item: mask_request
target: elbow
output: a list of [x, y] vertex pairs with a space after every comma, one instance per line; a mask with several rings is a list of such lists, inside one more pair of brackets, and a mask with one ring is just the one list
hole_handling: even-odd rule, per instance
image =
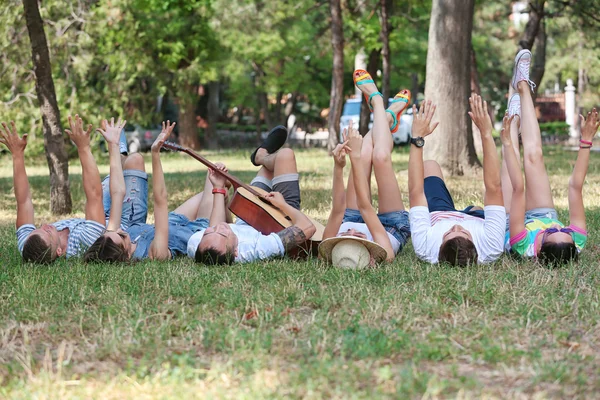
[[578, 193], [582, 192], [583, 188], [583, 183], [581, 182], [576, 182], [572, 176], [569, 180], [568, 189], [569, 187], [569, 192], [578, 192]]
[[314, 226], [315, 225], [311, 223], [302, 229], [304, 233], [306, 238], [309, 239], [316, 233], [316, 227]]
[[515, 184], [512, 184], [512, 190], [513, 194], [522, 194], [525, 192], [525, 188], [522, 179], [521, 181]]

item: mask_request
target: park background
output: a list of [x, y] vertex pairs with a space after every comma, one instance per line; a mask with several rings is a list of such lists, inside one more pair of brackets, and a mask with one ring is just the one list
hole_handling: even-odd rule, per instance
[[[318, 262], [305, 263], [279, 260], [224, 269], [194, 265], [191, 260], [112, 267], [61, 261], [44, 268], [21, 264], [14, 234], [15, 209], [10, 154], [0, 154], [0, 262], [0, 396], [10, 398], [310, 397], [411, 397], [588, 397], [600, 391], [598, 235], [600, 224], [600, 163], [593, 155], [584, 194], [591, 238], [581, 263], [554, 271], [506, 257], [492, 265], [458, 270], [420, 263], [409, 246], [392, 265], [369, 271], [338, 271]], [[306, 136], [289, 144], [297, 151], [305, 211], [324, 223], [330, 206], [331, 162], [324, 149], [300, 149], [314, 137], [324, 138], [318, 144], [331, 148], [338, 137], [343, 104], [355, 94], [351, 75], [355, 65], [366, 65], [387, 99], [403, 88], [411, 89], [415, 102], [429, 97], [445, 108], [437, 136], [428, 141], [428, 156], [442, 162], [458, 206], [480, 202], [482, 183], [478, 178], [477, 135], [466, 115], [468, 94], [478, 92], [490, 103], [495, 122], [504, 113], [514, 54], [521, 48], [532, 48], [537, 109], [547, 145], [544, 149], [559, 215], [567, 218], [566, 187], [576, 153], [568, 150], [578, 135], [576, 113], [600, 105], [600, 4], [595, 0], [466, 1], [281, 1], [37, 0], [3, 0], [0, 18], [0, 120], [15, 120], [20, 133], [28, 133], [27, 162], [38, 222], [53, 220], [59, 214], [81, 215], [84, 201], [77, 152], [64, 134], [67, 116], [77, 113], [97, 127], [101, 118], [123, 116], [144, 135], [165, 118], [178, 121], [177, 141], [221, 161], [247, 182], [255, 172], [247, 160], [252, 147], [269, 127], [281, 123]], [[201, 189], [206, 169], [176, 154], [163, 156], [170, 208]], [[402, 193], [406, 194], [407, 148], [395, 149], [393, 159]], [[101, 174], [109, 173], [99, 134], [95, 148]], [[63, 186], [50, 188], [50, 174], [68, 176]], [[365, 132], [369, 114], [363, 102], [361, 132]], [[573, 103], [569, 106], [564, 91], [572, 80]]]

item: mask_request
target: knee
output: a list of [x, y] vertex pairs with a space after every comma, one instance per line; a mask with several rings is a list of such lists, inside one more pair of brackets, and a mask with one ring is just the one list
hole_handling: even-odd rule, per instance
[[524, 158], [528, 164], [543, 164], [543, 152], [541, 148], [535, 147], [534, 148], [529, 150], [525, 149], [524, 152]]
[[127, 157], [123, 165], [123, 169], [126, 170], [136, 170], [145, 171], [145, 167], [144, 160], [142, 155], [138, 153], [135, 153], [128, 156]]
[[443, 176], [442, 171], [440, 166], [436, 161], [432, 160], [428, 160], [423, 162], [424, 170], [424, 177], [435, 176], [437, 176], [443, 179]]
[[296, 163], [294, 151], [290, 148], [282, 148], [284, 149], [280, 149], [277, 153], [277, 157], [276, 161], [279, 163], [291, 163], [295, 164]]
[[391, 156], [390, 152], [383, 149], [374, 148], [372, 158], [374, 166], [375, 165], [380, 165], [391, 164]]

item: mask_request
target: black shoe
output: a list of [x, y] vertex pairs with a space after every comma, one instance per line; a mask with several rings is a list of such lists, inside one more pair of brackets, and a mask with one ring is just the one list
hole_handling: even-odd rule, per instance
[[255, 162], [255, 158], [257, 151], [261, 148], [265, 148], [268, 154], [272, 154], [279, 150], [286, 142], [288, 133], [287, 129], [284, 126], [280, 125], [273, 128], [269, 133], [265, 139], [261, 144], [252, 154], [250, 158], [253, 165], [258, 166]]

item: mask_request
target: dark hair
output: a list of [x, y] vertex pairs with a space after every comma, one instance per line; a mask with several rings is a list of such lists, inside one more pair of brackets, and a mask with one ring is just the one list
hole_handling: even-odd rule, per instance
[[574, 242], [544, 242], [540, 248], [538, 255], [539, 260], [546, 265], [553, 266], [557, 266], [568, 263], [570, 261], [576, 261], [578, 258], [578, 252]]
[[116, 243], [109, 237], [102, 235], [91, 245], [85, 253], [83, 258], [84, 262], [92, 262], [96, 261], [109, 262], [123, 262], [128, 261], [128, 253], [125, 249], [124, 246]]
[[51, 245], [45, 242], [39, 234], [31, 234], [26, 240], [23, 247], [22, 256], [25, 262], [28, 262], [42, 264], [47, 264], [51, 263], [54, 259], [53, 257]]
[[466, 266], [472, 263], [476, 263], [478, 258], [478, 254], [474, 243], [469, 239], [462, 237], [455, 237], [445, 242], [440, 248], [438, 259], [440, 263], [448, 263], [453, 266]]
[[233, 253], [227, 251], [223, 253], [213, 247], [206, 249], [201, 250], [199, 245], [195, 255], [195, 262], [202, 263], [208, 265], [229, 265], [233, 264], [235, 257]]

